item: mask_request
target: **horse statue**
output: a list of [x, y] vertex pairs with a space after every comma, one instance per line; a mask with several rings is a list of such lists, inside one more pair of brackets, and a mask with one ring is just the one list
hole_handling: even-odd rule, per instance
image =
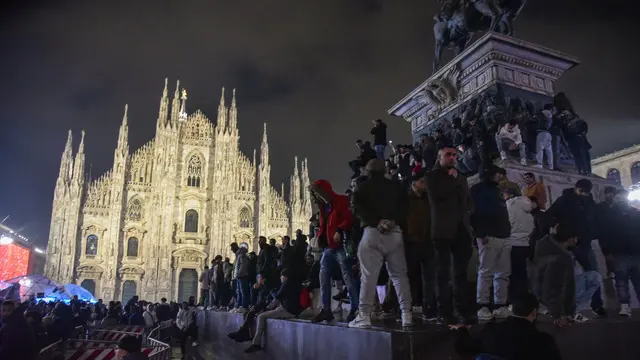
[[433, 65], [434, 72], [439, 69], [443, 52], [446, 47], [452, 47], [456, 56], [465, 49], [476, 32], [483, 31], [493, 31], [511, 36], [513, 32], [513, 22], [522, 10], [527, 0], [446, 0], [439, 14], [434, 17], [435, 55]]

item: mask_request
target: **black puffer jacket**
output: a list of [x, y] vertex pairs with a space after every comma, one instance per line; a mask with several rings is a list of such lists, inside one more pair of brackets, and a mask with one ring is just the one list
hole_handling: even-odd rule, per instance
[[545, 213], [547, 218], [545, 226], [551, 227], [554, 222], [564, 223], [579, 231], [578, 236], [578, 246], [590, 246], [591, 240], [595, 238], [594, 231], [596, 204], [591, 196], [580, 196], [576, 194], [574, 188], [570, 188], [564, 190], [561, 196], [557, 198], [550, 208]]
[[510, 237], [511, 233], [511, 228], [508, 211], [500, 190], [498, 184], [489, 180], [485, 180], [471, 187], [470, 194], [475, 206], [474, 211], [471, 216], [471, 222], [476, 238], [491, 237], [505, 239]]

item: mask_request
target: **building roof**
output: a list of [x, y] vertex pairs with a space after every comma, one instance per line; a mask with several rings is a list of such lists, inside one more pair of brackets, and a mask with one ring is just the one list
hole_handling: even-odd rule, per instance
[[633, 154], [640, 151], [640, 143], [632, 146], [619, 150], [615, 152], [604, 155], [592, 160], [592, 166], [596, 166], [625, 156]]

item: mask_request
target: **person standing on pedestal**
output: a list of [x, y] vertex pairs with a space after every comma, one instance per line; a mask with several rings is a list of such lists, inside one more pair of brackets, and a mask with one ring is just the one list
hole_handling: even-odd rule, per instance
[[[474, 209], [471, 220], [477, 243], [479, 259], [477, 282], [477, 294], [476, 298], [479, 308], [477, 315], [479, 320], [489, 320], [493, 318], [506, 318], [509, 312], [507, 307], [509, 280], [511, 272], [511, 244], [509, 240], [511, 233], [511, 228], [508, 211], [499, 185], [500, 173], [501, 169], [494, 165], [484, 171], [482, 181], [470, 188], [470, 192], [474, 203]], [[490, 311], [491, 293], [491, 287], [493, 283], [494, 312]]]
[[368, 162], [366, 169], [370, 177], [359, 185], [353, 195], [353, 205], [356, 216], [362, 220], [366, 225], [362, 239], [358, 247], [358, 255], [361, 273], [360, 312], [356, 318], [349, 323], [349, 327], [363, 328], [371, 326], [371, 314], [374, 309], [374, 301], [379, 273], [382, 266], [386, 264], [388, 272], [397, 292], [399, 305], [402, 311], [402, 323], [404, 327], [412, 326], [411, 292], [407, 275], [407, 268], [402, 230], [400, 226], [405, 224], [408, 207], [408, 199], [406, 189], [401, 183], [384, 178], [385, 168], [384, 161], [375, 159]]
[[554, 160], [552, 142], [551, 128], [553, 124], [553, 104], [546, 104], [539, 115], [536, 139], [536, 153], [537, 167], [542, 168], [544, 163], [544, 157], [546, 156], [549, 169], [554, 169]]
[[[426, 187], [425, 172], [419, 172], [413, 175], [411, 187], [409, 191], [407, 224], [405, 235], [405, 247], [407, 262], [408, 274], [410, 281], [414, 304], [422, 304], [422, 319], [428, 321], [436, 320], [437, 308], [433, 306], [435, 299], [435, 253], [431, 236], [431, 220], [429, 199], [426, 193]], [[417, 297], [422, 293], [422, 298]]]
[[376, 154], [377, 159], [384, 160], [385, 155], [385, 151], [387, 143], [387, 133], [386, 135], [387, 125], [380, 120], [382, 119], [378, 119], [373, 121], [374, 126], [371, 131], [371, 133], [374, 137], [374, 146]]
[[[439, 312], [442, 321], [454, 323], [452, 298], [455, 298], [460, 322], [466, 322], [469, 308], [467, 273], [468, 265], [472, 252], [472, 230], [470, 225], [469, 212], [471, 207], [467, 179], [459, 174], [456, 168], [457, 154], [455, 149], [447, 147], [440, 150], [438, 154], [438, 161], [433, 171], [427, 174], [426, 179], [427, 192], [431, 210], [431, 234], [436, 254], [436, 277]], [[453, 273], [454, 297], [452, 297], [449, 285], [451, 278], [451, 262], [453, 258]]]
[[351, 310], [348, 319], [350, 321], [355, 318], [358, 307], [358, 297], [356, 281], [352, 275], [351, 265], [343, 244], [347, 232], [351, 229], [353, 222], [353, 216], [349, 207], [349, 199], [343, 195], [339, 195], [334, 192], [330, 183], [325, 180], [317, 180], [309, 189], [320, 210], [320, 221], [319, 230], [317, 234], [319, 246], [324, 249], [320, 263], [320, 272], [321, 294], [323, 309], [311, 322], [333, 321], [334, 317], [331, 308], [331, 277], [333, 268], [336, 263], [340, 268], [343, 280], [348, 288]]

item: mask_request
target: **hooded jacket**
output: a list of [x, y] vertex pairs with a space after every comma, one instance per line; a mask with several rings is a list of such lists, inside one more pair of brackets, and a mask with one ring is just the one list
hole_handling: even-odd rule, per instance
[[247, 255], [248, 250], [244, 247], [240, 247], [236, 253], [236, 258], [234, 270], [234, 278], [238, 279], [247, 278], [249, 275], [249, 269], [250, 261]]
[[626, 204], [614, 204], [610, 207], [606, 207], [602, 206], [598, 215], [597, 233], [602, 252], [606, 255], [636, 255], [640, 255], [640, 241], [637, 234], [640, 229], [640, 211]]
[[396, 225], [405, 226], [407, 210], [408, 210], [408, 197], [407, 192], [402, 183], [385, 178], [383, 173], [372, 173], [368, 179], [361, 183], [354, 193], [354, 213], [363, 221], [366, 226], [373, 227], [377, 227], [379, 223], [382, 219], [395, 221]]
[[471, 217], [471, 222], [476, 238], [492, 237], [504, 239], [509, 238], [511, 234], [511, 227], [509, 221], [509, 215], [498, 184], [490, 180], [485, 180], [471, 187], [470, 192], [475, 206], [474, 211]]
[[535, 227], [535, 222], [531, 212], [533, 209], [533, 204], [527, 197], [519, 196], [506, 200], [506, 204], [511, 228], [510, 242], [512, 246], [529, 246], [529, 239]]
[[594, 237], [594, 229], [596, 205], [591, 196], [580, 196], [576, 194], [574, 188], [564, 189], [562, 194], [545, 213], [547, 217], [548, 227], [552, 226], [554, 219], [559, 223], [564, 223], [569, 224], [579, 230], [578, 239], [578, 246], [586, 246], [590, 247], [591, 241]]
[[535, 251], [534, 261], [533, 292], [549, 310], [551, 316], [555, 318], [572, 315], [575, 311], [576, 307], [576, 293], [574, 269], [574, 259], [572, 253], [565, 249], [560, 244], [556, 242], [552, 235], [547, 235], [538, 242]]
[[324, 209], [320, 209], [320, 221], [319, 230], [317, 236], [321, 247], [326, 247], [336, 249], [343, 245], [341, 243], [336, 243], [333, 238], [335, 233], [348, 231], [351, 227], [353, 222], [353, 216], [349, 208], [349, 200], [347, 196], [339, 195], [334, 192], [330, 183], [325, 180], [318, 180], [313, 184], [331, 195], [330, 204], [325, 205]]

